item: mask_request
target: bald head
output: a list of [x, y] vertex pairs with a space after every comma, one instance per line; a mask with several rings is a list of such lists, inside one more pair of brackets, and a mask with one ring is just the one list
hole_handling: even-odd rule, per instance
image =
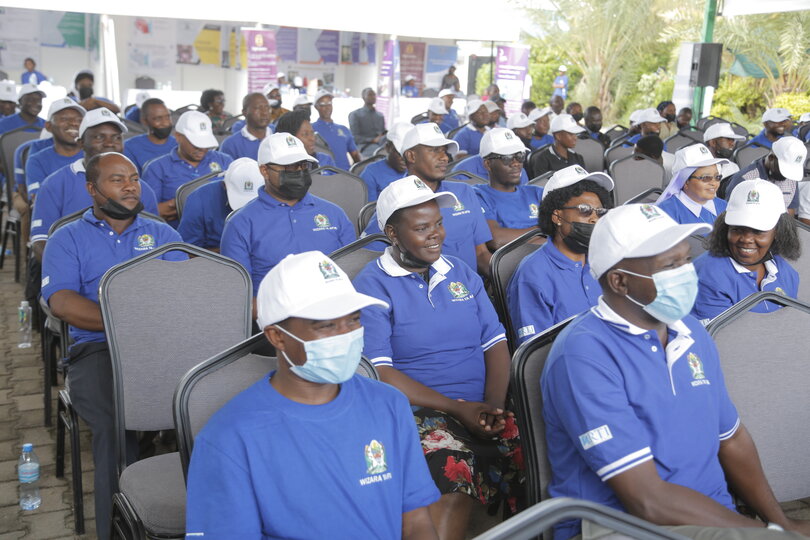
[[[137, 176], [137, 169], [130, 159], [122, 154], [114, 152], [106, 152], [94, 156], [85, 164], [87, 182], [95, 184], [108, 172], [113, 169], [124, 171], [134, 172]], [[131, 174], [126, 175], [131, 177]]]

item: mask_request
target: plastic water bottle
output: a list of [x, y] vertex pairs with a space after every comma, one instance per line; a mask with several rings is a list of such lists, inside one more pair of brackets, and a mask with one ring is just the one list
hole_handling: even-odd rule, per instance
[[33, 446], [30, 442], [23, 445], [22, 454], [18, 461], [18, 476], [20, 484], [20, 507], [27, 511], [35, 510], [41, 505], [41, 498], [39, 488], [39, 482], [40, 464], [36, 455], [33, 451]]
[[28, 301], [22, 301], [18, 309], [19, 335], [19, 339], [18, 348], [30, 348], [32, 345], [31, 338], [32, 340], [31, 315], [32, 311]]

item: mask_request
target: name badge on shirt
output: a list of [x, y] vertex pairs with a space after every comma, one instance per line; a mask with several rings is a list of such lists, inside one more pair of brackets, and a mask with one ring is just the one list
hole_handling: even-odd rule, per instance
[[614, 438], [607, 424], [586, 432], [578, 437], [585, 451], [593, 447], [608, 441]]

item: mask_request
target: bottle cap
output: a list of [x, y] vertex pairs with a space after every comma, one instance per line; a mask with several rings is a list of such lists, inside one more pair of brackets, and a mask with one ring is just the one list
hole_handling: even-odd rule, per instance
[[25, 300], [21, 302], [21, 307], [25, 308], [29, 307], [29, 302], [26, 300]]
[[33, 444], [31, 443], [25, 443], [22, 448], [23, 452], [31, 452], [33, 449]]

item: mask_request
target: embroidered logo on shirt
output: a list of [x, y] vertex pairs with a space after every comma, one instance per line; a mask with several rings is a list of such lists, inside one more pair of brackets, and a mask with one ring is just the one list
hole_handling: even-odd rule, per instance
[[460, 201], [453, 207], [453, 211], [456, 212], [460, 212], [464, 210], [465, 210], [465, 208], [464, 204]]
[[530, 218], [537, 218], [539, 214], [539, 209], [537, 204], [531, 204], [529, 205], [530, 213]]
[[759, 204], [760, 200], [760, 196], [757, 190], [752, 190], [748, 192], [746, 203], [749, 204]]
[[336, 279], [341, 279], [337, 269], [331, 261], [325, 260], [319, 263], [319, 268], [324, 278], [327, 282]]
[[693, 353], [689, 353], [687, 357], [688, 364], [692, 372], [693, 379], [697, 380], [701, 379], [705, 379], [705, 376], [702, 363], [697, 355]]
[[469, 294], [469, 292], [465, 285], [461, 282], [451, 282], [448, 286], [449, 290], [455, 299], [461, 299], [466, 298]]
[[215, 162], [212, 162], [209, 166], [211, 172], [220, 172], [222, 169], [219, 163]]
[[50, 280], [49, 276], [44, 276], [42, 279], [41, 283], [41, 287], [43, 288], [48, 285]]
[[587, 450], [593, 447], [608, 441], [612, 439], [613, 437], [612, 433], [607, 425], [604, 425], [587, 432], [579, 436], [580, 443], [586, 451]]
[[137, 245], [136, 250], [142, 250], [151, 249], [155, 247], [155, 240], [153, 236], [149, 234], [144, 234], [137, 237]]
[[323, 214], [319, 214], [314, 217], [314, 221], [316, 226], [321, 229], [330, 227], [331, 224], [329, 218]]
[[367, 470], [367, 474], [380, 474], [387, 471], [387, 467], [385, 459], [385, 453], [384, 446], [376, 440], [372, 440], [368, 445], [365, 445], [364, 451]]
[[345, 135], [343, 130], [339, 128], [338, 128], [337, 132], [339, 136], [344, 137]]
[[780, 287], [776, 287], [774, 290], [775, 293], [785, 296], [786, 294], [784, 290]]
[[652, 205], [648, 204], [643, 204], [639, 206], [642, 213], [648, 220], [652, 220], [652, 219], [661, 217], [661, 215], [656, 207]]

